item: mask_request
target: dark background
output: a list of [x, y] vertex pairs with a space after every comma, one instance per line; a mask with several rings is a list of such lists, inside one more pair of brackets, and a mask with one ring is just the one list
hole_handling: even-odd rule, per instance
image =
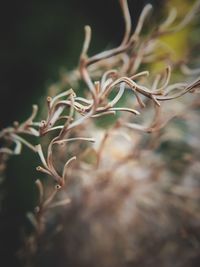
[[[4, 127], [10, 124], [15, 120], [19, 120], [26, 117], [30, 112], [31, 103], [38, 103], [39, 97], [45, 95], [47, 86], [59, 78], [59, 70], [63, 67], [67, 69], [71, 69], [77, 65], [78, 59], [84, 36], [83, 25], [90, 24], [93, 30], [93, 36], [90, 53], [104, 49], [108, 46], [115, 45], [119, 43], [123, 34], [124, 25], [118, 2], [117, 0], [103, 0], [99, 1], [89, 0], [59, 0], [55, 1], [49, 0], [32, 0], [30, 1], [20, 0], [18, 1], [8, 1], [1, 7], [0, 24], [1, 29], [0, 44], [0, 127]], [[134, 24], [142, 8], [148, 2], [152, 2], [156, 8], [164, 1], [156, 0], [152, 1], [138, 0], [129, 0], [130, 9]]]
[[[10, 125], [15, 120], [23, 121], [30, 113], [32, 103], [39, 103], [40, 98], [45, 97], [47, 86], [59, 79], [59, 72], [62, 67], [68, 70], [76, 67], [81, 49], [84, 36], [84, 25], [88, 24], [92, 27], [93, 33], [90, 54], [103, 50], [107, 47], [119, 44], [123, 34], [124, 27], [123, 20], [117, 0], [59, 0], [55, 1], [49, 0], [19, 0], [17, 1], [7, 1], [1, 4], [0, 19], [0, 128]], [[34, 205], [34, 180], [36, 173], [32, 165], [35, 164], [35, 157], [24, 148], [22, 157], [13, 157], [9, 162], [9, 166], [6, 175], [7, 176], [3, 186], [5, 193], [0, 216], [0, 251], [2, 255], [0, 265], [5, 258], [5, 263], [1, 266], [18, 266], [16, 258], [16, 252], [20, 245], [20, 238], [22, 226], [26, 220], [25, 216], [26, 212], [32, 209]], [[160, 5], [164, 2], [160, 0], [149, 1], [141, 0], [129, 0], [129, 6], [134, 25], [144, 5], [149, 2], [153, 3], [155, 8], [155, 14], [159, 14], [158, 10], [162, 10]]]

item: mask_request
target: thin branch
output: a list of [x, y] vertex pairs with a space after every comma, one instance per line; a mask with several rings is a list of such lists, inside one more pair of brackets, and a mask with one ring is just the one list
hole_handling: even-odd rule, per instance
[[127, 0], [120, 0], [119, 3], [120, 1], [121, 8], [122, 10], [125, 23], [125, 30], [123, 39], [121, 43], [121, 46], [125, 45], [128, 41], [130, 36], [132, 26], [131, 23], [131, 19], [129, 10]]

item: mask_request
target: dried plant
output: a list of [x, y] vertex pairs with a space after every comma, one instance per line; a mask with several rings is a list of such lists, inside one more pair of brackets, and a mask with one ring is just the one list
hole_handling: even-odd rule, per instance
[[[141, 35], [143, 25], [152, 8], [149, 3], [145, 6], [139, 18], [136, 28], [132, 32], [131, 19], [126, 0], [119, 0], [125, 23], [125, 30], [123, 38], [119, 46], [110, 50], [104, 51], [90, 57], [88, 53], [91, 40], [91, 30], [90, 26], [85, 26], [85, 37], [79, 63], [79, 68], [68, 74], [69, 83], [84, 81], [88, 91], [84, 97], [77, 96], [73, 89], [62, 92], [53, 97], [47, 96], [47, 117], [40, 122], [35, 121], [38, 108], [35, 104], [31, 115], [24, 123], [15, 122], [13, 126], [2, 130], [0, 136], [5, 145], [0, 151], [1, 161], [7, 156], [20, 154], [23, 144], [39, 155], [41, 163], [37, 170], [50, 176], [55, 183], [55, 188], [49, 192], [43, 185], [39, 178], [35, 181], [39, 191], [39, 198], [35, 213], [29, 213], [28, 216], [40, 234], [44, 228], [43, 220], [44, 212], [50, 208], [70, 203], [70, 197], [57, 197], [57, 202], [52, 202], [58, 191], [65, 187], [66, 181], [70, 175], [73, 177], [79, 175], [87, 179], [87, 172], [102, 177], [102, 170], [106, 180], [105, 168], [107, 172], [107, 177], [114, 176], [120, 167], [145, 153], [140, 147], [140, 138], [135, 140], [134, 132], [149, 133], [159, 133], [169, 120], [176, 116], [185, 116], [187, 112], [183, 107], [181, 111], [165, 114], [163, 110], [169, 110], [170, 101], [189, 93], [196, 94], [200, 88], [200, 78], [194, 77], [200, 73], [199, 69], [191, 70], [187, 65], [187, 61], [173, 62], [173, 52], [159, 38], [164, 35], [174, 34], [182, 29], [193, 20], [200, 10], [200, 2], [199, 0], [180, 22], [176, 23], [176, 9], [171, 10], [166, 20], [147, 35]], [[129, 144], [126, 148], [127, 152], [124, 157], [112, 164], [112, 156], [105, 146], [106, 142], [115, 135], [121, 135]], [[94, 124], [89, 124], [89, 120], [111, 115], [116, 117], [119, 112], [123, 113], [108, 130], [104, 130], [100, 140], [95, 135]], [[95, 162], [85, 160], [88, 150], [88, 146], [82, 150], [79, 146], [80, 142], [87, 142], [96, 143]], [[148, 110], [151, 103], [155, 112], [147, 126], [141, 123], [138, 117]], [[166, 68], [155, 74], [150, 75], [151, 71], [144, 69], [155, 62], [166, 62]], [[178, 71], [183, 73], [184, 80], [180, 82], [172, 81], [171, 74]], [[34, 145], [25, 139], [26, 135], [34, 136], [38, 145]], [[156, 137], [147, 147], [155, 146]], [[160, 55], [156, 51], [162, 47], [164, 52]], [[70, 172], [70, 166], [74, 160], [75, 167]], [[128, 97], [127, 101], [121, 101], [127, 92]], [[47, 146], [42, 140], [42, 136], [46, 136]], [[150, 175], [155, 179], [157, 170]], [[187, 74], [194, 78], [188, 82]], [[62, 159], [59, 163], [57, 158], [60, 154]], [[62, 158], [66, 160], [66, 155], [70, 157], [64, 163]], [[129, 152], [128, 146], [134, 148]], [[194, 107], [194, 102], [190, 105]]]

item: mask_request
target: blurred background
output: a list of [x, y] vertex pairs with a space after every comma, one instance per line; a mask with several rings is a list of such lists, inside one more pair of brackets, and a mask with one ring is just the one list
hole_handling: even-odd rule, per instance
[[[0, 21], [1, 32], [0, 53], [0, 128], [6, 127], [16, 120], [23, 121], [30, 113], [32, 103], [39, 103], [41, 98], [45, 97], [48, 86], [59, 79], [61, 72], [73, 69], [77, 66], [84, 36], [84, 25], [89, 24], [93, 31], [91, 47], [89, 53], [92, 54], [105, 49], [119, 44], [123, 34], [124, 26], [123, 20], [118, 2], [118, 0], [103, 0], [99, 1], [89, 0], [59, 0], [55, 1], [49, 0], [20, 0], [18, 1], [8, 1], [3, 4], [1, 8]], [[13, 157], [9, 162], [9, 166], [3, 188], [5, 192], [2, 203], [0, 219], [1, 243], [1, 252], [6, 259], [6, 266], [18, 266], [15, 255], [19, 247], [22, 226], [26, 220], [25, 215], [27, 211], [33, 209], [35, 202], [35, 193], [34, 180], [37, 174], [33, 167], [37, 165], [37, 159], [24, 148], [22, 157]], [[149, 2], [153, 4], [154, 8], [154, 18], [158, 18], [162, 16], [164, 4], [165, 0], [128, 0], [133, 24], [134, 26], [137, 21], [138, 17], [144, 5]], [[25, 172], [30, 177], [25, 177]], [[170, 1], [177, 3], [178, 1]]]
[[[83, 1], [79, 0], [60, 0], [56, 1], [48, 0], [36, 0], [28, 1], [20, 0], [15, 2], [6, 1], [1, 9], [0, 22], [1, 31], [0, 54], [0, 64], [1, 68], [0, 79], [0, 126], [1, 128], [11, 124], [15, 120], [19, 120], [26, 117], [30, 112], [30, 105], [33, 103], [38, 103], [38, 98], [45, 95], [48, 85], [59, 79], [59, 73], [63, 68], [68, 70], [74, 68], [77, 64], [84, 36], [84, 25], [88, 24], [91, 25], [93, 32], [92, 43], [90, 52], [93, 53], [117, 44], [120, 42], [123, 32], [124, 27], [123, 20], [119, 7], [118, 0], [105, 0], [97, 1], [87, 0]], [[162, 5], [163, 1], [155, 0], [150, 1], [140, 0], [129, 0], [129, 4], [133, 21], [133, 25], [137, 19], [142, 8], [147, 2], [151, 2], [157, 10]]]

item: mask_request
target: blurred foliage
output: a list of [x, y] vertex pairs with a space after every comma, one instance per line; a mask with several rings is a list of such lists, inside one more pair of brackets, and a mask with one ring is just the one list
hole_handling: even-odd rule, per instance
[[[17, 120], [21, 121], [27, 117], [30, 112], [30, 108], [33, 103], [39, 103], [39, 98], [45, 98], [47, 87], [51, 84], [59, 80], [59, 71], [73, 68], [78, 64], [78, 60], [84, 36], [83, 25], [90, 24], [93, 30], [92, 45], [90, 52], [91, 54], [103, 49], [117, 44], [120, 42], [124, 27], [118, 1], [114, 0], [109, 1], [105, 0], [98, 1], [88, 0], [83, 1], [79, 0], [60, 0], [56, 1], [50, 0], [36, 0], [32, 1], [18, 0], [20, 1], [10, 3], [9, 1], [3, 3], [0, 16], [1, 37], [0, 48], [0, 64], [1, 68], [0, 81], [0, 128], [10, 125], [13, 121]], [[27, 221], [25, 215], [28, 210], [32, 210], [35, 205], [36, 191], [34, 184], [37, 175], [32, 166], [37, 166], [37, 157], [29, 153], [23, 149], [22, 156], [12, 158], [9, 162], [6, 174], [6, 179], [3, 185], [5, 193], [0, 214], [1, 248], [1, 262], [5, 258], [6, 266], [18, 266], [16, 261], [15, 254], [19, 246], [22, 226]], [[147, 1], [143, 0], [132, 0], [128, 2], [134, 19], [133, 24], [136, 22], [142, 8]], [[155, 0], [151, 3], [156, 3], [156, 7], [159, 8], [162, 1]]]
[[[171, 34], [165, 35], [160, 37], [160, 41], [164, 43], [167, 47], [168, 46], [171, 51], [174, 51], [173, 56], [173, 60], [178, 61], [182, 60], [186, 57], [187, 57], [189, 51], [188, 51], [191, 34], [192, 26], [193, 25], [189, 24], [180, 31], [179, 31], [175, 34]], [[178, 16], [176, 17], [179, 19], [183, 18], [194, 3], [196, 1], [191, 1], [187, 0], [183, 1], [179, 0], [170, 0], [166, 2], [166, 7], [162, 15], [167, 16], [167, 15], [172, 7], [172, 6], [177, 9]], [[160, 70], [165, 68], [165, 63], [162, 62], [164, 61], [160, 61], [153, 64], [153, 70], [156, 71]], [[160, 51], [158, 51], [158, 54], [160, 54]]]
[[[123, 31], [123, 25], [117, 1], [95, 1], [89, 0], [83, 1], [73, 0], [63, 1], [65, 0], [54, 1], [36, 0], [31, 2], [21, 1], [12, 4], [12, 9], [9, 4], [4, 6], [4, 11], [5, 15], [1, 17], [1, 25], [4, 25], [0, 54], [2, 69], [0, 85], [1, 86], [0, 127], [5, 126], [17, 119], [24, 119], [29, 113], [31, 104], [35, 102], [39, 102], [39, 98], [44, 97], [48, 86], [59, 79], [59, 70], [68, 68], [71, 69], [77, 65], [82, 43], [84, 33], [82, 28], [86, 24], [90, 24], [94, 32], [92, 42], [91, 54], [104, 48], [111, 47], [115, 44], [119, 44]], [[10, 251], [15, 252], [19, 242], [19, 229], [25, 220], [25, 212], [31, 209], [35, 206], [35, 190], [33, 184], [36, 177], [36, 172], [31, 166], [37, 166], [37, 160], [35, 156], [23, 150], [23, 156], [19, 158], [15, 157], [9, 163], [5, 185], [8, 190], [4, 202], [4, 208], [3, 212], [5, 216], [3, 223], [3, 229], [10, 230], [10, 236], [6, 237], [8, 244], [11, 244], [9, 250], [5, 251], [5, 255], [9, 255]], [[187, 53], [188, 42], [187, 42], [191, 27], [187, 27], [175, 36], [168, 36], [160, 39], [177, 52], [176, 59], [179, 60]], [[137, 19], [141, 9], [147, 1], [133, 0], [129, 1], [131, 14], [134, 19], [133, 24]], [[182, 1], [176, 0], [171, 2], [179, 7], [178, 10], [185, 13], [192, 1]], [[112, 116], [103, 121], [103, 127], [108, 126], [113, 120]], [[160, 149], [167, 149], [171, 152], [171, 145], [166, 143]], [[151, 1], [159, 9], [163, 1]], [[155, 64], [153, 68], [160, 68], [160, 65]], [[102, 121], [97, 120], [97, 124], [102, 125]], [[173, 154], [173, 158], [178, 158], [178, 154]], [[29, 174], [29, 178], [24, 176], [25, 172]], [[13, 238], [16, 240], [12, 243]]]

